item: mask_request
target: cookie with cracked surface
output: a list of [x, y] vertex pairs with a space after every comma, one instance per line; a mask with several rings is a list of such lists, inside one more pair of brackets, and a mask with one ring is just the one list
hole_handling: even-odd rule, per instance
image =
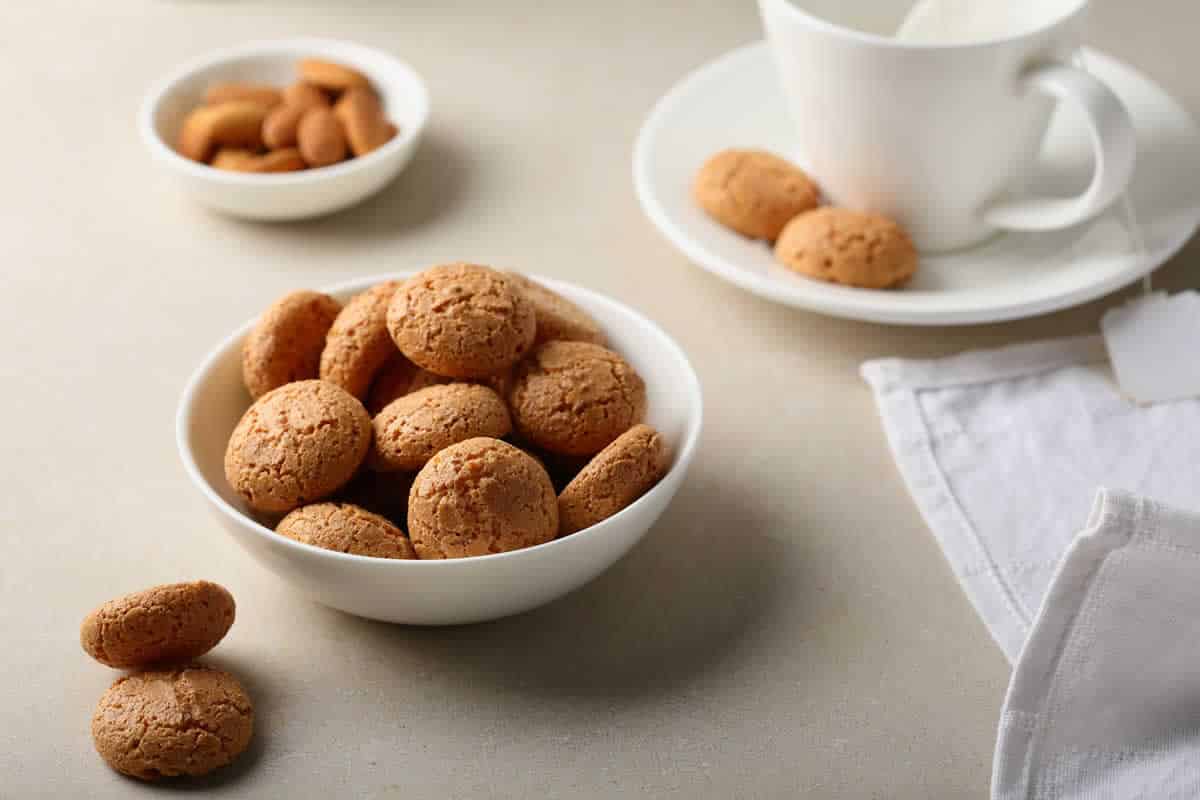
[[319, 378], [338, 384], [359, 399], [363, 399], [376, 375], [396, 350], [387, 327], [387, 309], [400, 282], [389, 281], [374, 286], [350, 299], [337, 316], [327, 333], [320, 359]]
[[242, 352], [243, 382], [253, 398], [257, 398], [269, 391], [290, 382], [317, 378], [326, 335], [342, 307], [334, 298], [313, 291], [301, 290], [286, 294], [270, 306], [262, 315], [243, 343]]
[[775, 241], [789, 221], [799, 214], [817, 208], [820, 198], [819, 188], [805, 172], [786, 160], [768, 152], [757, 150], [729, 149], [714, 155], [701, 167], [693, 187], [694, 198], [704, 211], [721, 224], [749, 238]]
[[646, 410], [646, 389], [642, 378], [620, 355], [606, 348], [586, 342], [552, 341], [539, 346], [517, 367], [508, 398], [515, 426], [522, 436], [536, 446], [554, 453], [584, 456], [594, 455], [643, 418]]
[[439, 451], [455, 443], [478, 437], [501, 438], [512, 430], [510, 415], [504, 401], [497, 392], [487, 386], [463, 383], [450, 383], [425, 388], [399, 398], [382, 410], [372, 421], [374, 433], [369, 466], [378, 471], [417, 471]]
[[91, 612], [81, 624], [80, 641], [84, 651], [101, 663], [114, 668], [127, 668], [168, 661], [189, 661], [206, 653], [218, 644], [233, 624], [235, 617], [235, 603], [233, 597], [223, 586], [207, 581], [160, 585], [110, 600]]
[[532, 345], [536, 334], [536, 318], [533, 306], [504, 274], [480, 265], [456, 263], [431, 268], [405, 281], [395, 295], [388, 310], [387, 322], [393, 339], [402, 353], [419, 366], [439, 375], [466, 380], [486, 378], [503, 372], [523, 357]]
[[558, 530], [557, 503], [553, 486], [544, 468], [528, 454], [503, 441], [487, 438], [474, 438], [439, 451], [417, 474], [409, 499], [408, 521], [411, 540], [420, 559], [437, 559], [479, 556], [521, 549], [553, 540]]
[[639, 498], [660, 481], [667, 471], [669, 461], [667, 448], [661, 436], [654, 428], [644, 424], [635, 426], [620, 436], [592, 459], [564, 489], [558, 499], [560, 527], [558, 535], [563, 536], [585, 529], [612, 516]]
[[606, 346], [606, 338], [598, 323], [584, 310], [568, 299], [537, 282], [517, 272], [510, 271], [505, 274], [513, 281], [534, 307], [537, 324], [535, 344], [556, 340], [583, 341]]
[[231, 763], [246, 749], [253, 735], [254, 713], [252, 702], [235, 676], [221, 670], [196, 665], [141, 672], [118, 678], [100, 699], [91, 726], [94, 747], [114, 771], [147, 781], [182, 776], [200, 776]]
[[327, 381], [310, 380], [286, 384], [260, 397], [246, 412], [233, 431], [225, 454], [224, 467], [228, 483], [250, 507], [258, 511], [282, 513], [329, 496], [350, 481], [369, 450], [371, 438], [371, 422], [366, 410], [359, 401], [340, 387]]
[[352, 504], [328, 502], [304, 506], [288, 514], [276, 527], [276, 532], [291, 539], [325, 549], [339, 552], [378, 558], [403, 559], [415, 559], [416, 555], [410, 542], [401, 529], [384, 517]]
[[841, 208], [822, 208], [799, 216], [788, 224], [774, 247], [776, 258], [787, 268], [804, 276], [828, 282], [863, 288], [880, 289], [901, 287], [912, 278], [919, 266], [919, 254], [908, 234], [895, 221], [878, 214], [858, 212]]

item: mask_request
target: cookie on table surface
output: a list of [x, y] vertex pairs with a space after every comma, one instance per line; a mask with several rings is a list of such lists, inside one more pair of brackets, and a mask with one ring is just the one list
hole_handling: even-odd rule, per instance
[[431, 268], [405, 281], [392, 299], [387, 318], [389, 330], [400, 351], [419, 366], [437, 374], [460, 379], [479, 379], [502, 373], [523, 357], [532, 345], [536, 334], [536, 319], [533, 306], [504, 274], [484, 266], [456, 263]]
[[349, 300], [329, 328], [320, 360], [319, 375], [321, 379], [334, 382], [356, 397], [363, 399], [376, 375], [396, 350], [387, 327], [387, 308], [400, 283], [396, 281], [389, 281], [372, 287]]
[[896, 288], [908, 282], [917, 271], [919, 264], [919, 253], [908, 235], [894, 220], [878, 214], [858, 212], [847, 209], [826, 207], [801, 215], [788, 224], [775, 246], [776, 259], [790, 270], [814, 279], [850, 286], [875, 289]]
[[202, 775], [229, 764], [246, 749], [253, 735], [254, 709], [250, 699], [237, 679], [222, 670], [195, 665], [142, 672], [119, 678], [103, 695], [94, 714], [91, 727], [94, 746], [103, 759], [116, 771], [143, 780]]
[[288, 514], [276, 527], [276, 532], [291, 539], [325, 549], [339, 552], [380, 558], [401, 559], [415, 559], [416, 555], [411, 544], [400, 528], [384, 517], [348, 503], [327, 502], [304, 506]]
[[592, 459], [564, 489], [558, 499], [560, 526], [559, 535], [563, 536], [585, 529], [610, 517], [635, 501], [662, 479], [668, 470], [669, 458], [667, 448], [660, 434], [653, 428], [644, 424], [635, 426], [620, 436]]
[[556, 340], [586, 341], [601, 345], [606, 345], [606, 338], [598, 323], [585, 311], [573, 302], [539, 283], [516, 272], [510, 271], [505, 274], [513, 281], [534, 307], [537, 324], [535, 344]]
[[452, 383], [428, 387], [406, 395], [389, 404], [372, 421], [374, 433], [369, 466], [378, 471], [418, 470], [439, 451], [455, 443], [478, 437], [500, 438], [508, 434], [512, 427], [509, 412], [502, 398], [490, 387], [475, 384]]
[[288, 512], [302, 505], [325, 498], [349, 482], [367, 454], [371, 439], [371, 422], [363, 405], [342, 388], [328, 381], [310, 380], [289, 383], [262, 396], [247, 410], [231, 435], [224, 459], [225, 474], [230, 485], [251, 508], [264, 512]]
[[761, 150], [729, 149], [714, 155], [702, 166], [692, 190], [695, 200], [716, 221], [749, 238], [774, 241], [788, 222], [797, 215], [817, 207], [820, 199], [819, 188], [800, 168], [773, 154]]
[[317, 378], [326, 335], [342, 307], [334, 298], [312, 291], [302, 290], [289, 293], [275, 302], [265, 311], [244, 342], [242, 349], [243, 380], [252, 397], [257, 398], [269, 391], [290, 382]]
[[91, 612], [82, 623], [80, 637], [82, 648], [100, 663], [117, 668], [126, 668], [167, 661], [188, 661], [203, 655], [219, 643], [233, 624], [235, 617], [235, 603], [231, 594], [222, 586], [205, 580], [187, 583], [165, 584], [110, 600]]
[[558, 530], [557, 503], [553, 486], [544, 468], [528, 454], [503, 441], [487, 438], [474, 438], [449, 447], [436, 454], [417, 475], [410, 494], [408, 516], [410, 538], [419, 557], [423, 559], [439, 559], [487, 555], [525, 548], [553, 540]]
[[538, 447], [558, 454], [590, 456], [598, 452], [643, 418], [646, 408], [646, 389], [642, 378], [620, 355], [601, 346], [585, 342], [553, 341], [539, 346], [517, 367], [508, 398], [515, 426], [523, 437]]

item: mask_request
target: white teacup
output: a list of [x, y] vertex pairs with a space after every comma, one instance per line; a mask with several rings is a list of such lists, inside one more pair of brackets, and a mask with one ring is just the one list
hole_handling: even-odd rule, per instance
[[[1017, 0], [1004, 17], [1010, 29], [960, 41], [903, 41], [894, 37], [913, 0], [758, 0], [785, 94], [796, 122], [796, 156], [836, 204], [881, 212], [900, 220], [924, 252], [946, 251], [971, 246], [1002, 230], [1051, 230], [1072, 226], [1100, 213], [1122, 194], [1132, 175], [1137, 150], [1132, 120], [1121, 102], [1108, 87], [1074, 64], [1081, 42], [1081, 25], [1089, 0]], [[1096, 156], [1093, 180], [1081, 196], [1070, 198], [1020, 198], [1031, 174], [1057, 99], [1071, 101], [1082, 109], [1090, 127]]]

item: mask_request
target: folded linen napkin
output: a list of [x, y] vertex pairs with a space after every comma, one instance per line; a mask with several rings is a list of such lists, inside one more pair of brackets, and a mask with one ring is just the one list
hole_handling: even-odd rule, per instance
[[[1151, 496], [1184, 508], [1200, 508], [1200, 402], [1194, 399], [1141, 408], [1120, 395], [1108, 369], [1102, 339], [1089, 337], [1018, 346], [924, 362], [888, 360], [865, 364], [863, 374], [873, 386], [889, 442], [906, 483], [971, 601], [1015, 668], [999, 727], [992, 792], [996, 800], [1134, 800], [1200, 798], [1200, 517], [1138, 497]], [[1077, 535], [1098, 486], [1121, 487], [1100, 492], [1084, 532]]]

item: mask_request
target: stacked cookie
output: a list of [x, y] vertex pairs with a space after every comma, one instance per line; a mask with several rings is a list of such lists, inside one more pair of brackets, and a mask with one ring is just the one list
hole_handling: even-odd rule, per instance
[[806, 277], [860, 288], [883, 289], [902, 287], [915, 275], [919, 264], [918, 252], [906, 232], [894, 221], [882, 215], [820, 205], [820, 190], [807, 174], [791, 163], [765, 151], [733, 149], [716, 154], [701, 167], [692, 191], [697, 202], [714, 220], [747, 237], [773, 243], [775, 257], [783, 266]]
[[500, 553], [540, 544], [597, 524], [636, 500], [666, 474], [669, 459], [663, 437], [642, 422], [646, 412], [646, 384], [627, 361], [608, 347], [601, 327], [577, 305], [534, 281], [478, 265], [457, 263], [434, 267], [403, 282], [384, 282], [350, 299], [343, 308], [331, 297], [303, 290], [283, 297], [265, 312], [243, 345], [243, 378], [254, 401], [233, 432], [226, 451], [225, 472], [231, 486], [250, 509], [265, 515], [285, 515], [274, 525], [278, 534], [315, 546], [372, 557], [438, 559]]
[[158, 586], [111, 600], [88, 614], [81, 627], [80, 639], [83, 650], [105, 666], [134, 670], [115, 681], [100, 700], [91, 724], [95, 749], [113, 769], [142, 780], [201, 775], [228, 764], [245, 750], [253, 735], [254, 715], [252, 703], [238, 680], [227, 672], [191, 662], [218, 645], [235, 621], [235, 604], [231, 593], [215, 583], [202, 581]]

